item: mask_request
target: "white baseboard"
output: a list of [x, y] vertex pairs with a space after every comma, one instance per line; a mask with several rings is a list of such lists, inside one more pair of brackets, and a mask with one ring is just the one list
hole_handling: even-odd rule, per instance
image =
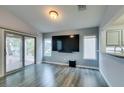
[[[76, 67], [88, 69], [99, 70], [99, 68], [95, 67], [86, 66], [80, 65], [76, 65]], [[67, 63], [63, 63], [53, 62], [48, 61], [44, 61], [41, 63], [46, 63], [59, 65], [68, 66], [68, 64]]]
[[85, 66], [81, 65], [77, 65], [77, 67], [89, 69], [99, 70], [99, 68], [95, 67]]
[[41, 63], [47, 63], [52, 64], [61, 65], [68, 66], [68, 64], [64, 63], [52, 62], [48, 61], [44, 61]]
[[109, 87], [113, 87], [112, 86], [108, 80], [105, 76], [103, 72], [100, 70], [99, 70], [102, 76], [106, 82]]

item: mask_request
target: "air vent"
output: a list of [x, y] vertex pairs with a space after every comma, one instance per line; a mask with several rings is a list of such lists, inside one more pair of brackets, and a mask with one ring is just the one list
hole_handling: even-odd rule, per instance
[[78, 9], [79, 11], [83, 11], [86, 10], [86, 5], [78, 5]]

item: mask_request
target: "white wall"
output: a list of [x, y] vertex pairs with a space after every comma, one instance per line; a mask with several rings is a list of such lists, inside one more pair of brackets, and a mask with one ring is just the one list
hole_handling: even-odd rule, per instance
[[108, 82], [109, 86], [123, 86], [124, 88], [124, 72], [123, 74], [124, 68], [124, 58], [120, 58], [112, 56], [109, 55], [105, 53], [105, 42], [106, 40], [105, 35], [105, 31], [110, 25], [113, 21], [121, 15], [124, 14], [124, 7], [122, 6], [109, 6], [106, 12], [100, 27], [100, 36], [99, 34], [100, 42], [100, 56], [99, 61], [100, 71], [106, 80]]
[[[17, 17], [11, 13], [1, 8], [0, 9], [0, 27], [2, 27], [10, 29], [16, 30], [20, 32], [26, 32], [24, 33], [34, 34], [36, 37], [37, 31], [37, 30], [33, 28], [28, 24], [27, 24], [22, 20]], [[0, 28], [0, 77], [4, 76], [4, 30]], [[36, 59], [37, 57], [37, 62], [41, 62], [42, 58], [42, 34], [38, 36], [37, 39], [37, 55]]]
[[31, 26], [27, 24], [22, 20], [17, 17], [11, 13], [4, 9], [0, 8], [0, 27], [8, 28], [11, 29], [24, 32], [30, 33], [34, 34], [32, 33], [36, 33], [36, 29], [32, 28]]
[[37, 35], [36, 47], [37, 45], [36, 49], [37, 47], [36, 53], [37, 57], [36, 55], [36, 61], [37, 63], [41, 63], [42, 62], [43, 54], [43, 45], [42, 41], [43, 43], [43, 38], [42, 34], [38, 36]]
[[1, 78], [4, 74], [4, 33], [3, 29], [0, 29], [0, 76]]

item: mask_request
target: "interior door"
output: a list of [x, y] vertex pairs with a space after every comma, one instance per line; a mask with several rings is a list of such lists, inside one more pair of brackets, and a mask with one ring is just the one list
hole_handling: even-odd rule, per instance
[[25, 57], [24, 58], [25, 62], [25, 66], [30, 65], [35, 63], [35, 38], [31, 37], [24, 37], [24, 41], [26, 41], [24, 43], [25, 47], [24, 45], [25, 50], [24, 48], [25, 52], [25, 55], [24, 53]]
[[22, 41], [23, 42], [22, 38], [24, 37], [21, 36], [16, 34], [6, 33], [6, 72], [9, 72], [17, 69], [23, 67], [23, 63], [22, 56], [23, 52], [22, 54], [22, 43], [23, 45]]

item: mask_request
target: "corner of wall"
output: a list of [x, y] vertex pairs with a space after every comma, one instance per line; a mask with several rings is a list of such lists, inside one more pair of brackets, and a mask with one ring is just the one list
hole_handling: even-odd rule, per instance
[[38, 64], [41, 63], [42, 63], [43, 57], [43, 35], [41, 33], [38, 37], [37, 35], [36, 42], [36, 56], [37, 54], [36, 60]]
[[109, 87], [113, 87], [112, 86], [108, 80], [105, 76], [101, 69], [101, 67], [99, 70], [102, 76], [106, 82]]

